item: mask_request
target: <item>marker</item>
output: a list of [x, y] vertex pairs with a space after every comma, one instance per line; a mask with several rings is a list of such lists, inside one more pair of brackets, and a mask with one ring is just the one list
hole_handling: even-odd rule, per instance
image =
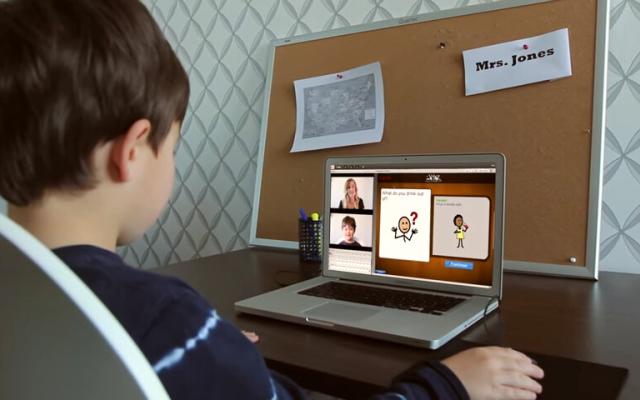
[[303, 208], [300, 208], [299, 211], [300, 219], [304, 221], [306, 221], [308, 218]]

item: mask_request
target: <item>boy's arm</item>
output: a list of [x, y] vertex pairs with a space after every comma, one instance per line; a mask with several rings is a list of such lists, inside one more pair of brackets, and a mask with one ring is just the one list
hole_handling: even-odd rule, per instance
[[543, 378], [544, 373], [529, 357], [512, 349], [496, 347], [476, 347], [456, 354], [440, 362], [431, 361], [423, 363], [394, 379], [391, 389], [374, 397], [374, 400], [409, 399], [421, 400], [462, 399], [506, 400], [511, 399], [535, 399], [542, 391], [542, 387], [535, 379]]
[[307, 392], [299, 386], [291, 379], [272, 370], [270, 370], [272, 382], [274, 386], [274, 392], [276, 395], [275, 399], [282, 400], [304, 400], [308, 399]]
[[263, 358], [247, 336], [222, 318], [201, 297], [187, 288], [182, 294], [166, 305], [156, 319], [139, 345], [156, 371], [171, 398], [199, 398], [206, 394], [223, 398], [261, 398], [300, 399], [301, 390], [294, 385], [283, 385], [280, 379], [272, 375], [266, 366]]
[[[171, 396], [176, 398], [205, 393], [217, 393], [232, 398], [275, 398], [286, 400], [306, 399], [306, 393], [291, 380], [267, 369], [262, 357], [248, 339], [237, 329], [222, 319], [199, 296], [192, 292], [167, 306], [155, 326], [147, 334], [144, 343], [139, 343]], [[441, 399], [469, 399], [469, 393], [473, 399], [524, 399], [541, 392], [541, 386], [533, 380], [541, 378], [543, 373], [527, 356], [513, 350], [495, 347], [468, 349], [441, 362], [427, 362], [395, 379], [392, 387], [387, 392], [374, 396], [376, 400], [405, 398], [430, 400]]]
[[439, 362], [435, 361], [423, 363], [395, 378], [391, 387], [388, 391], [376, 395], [370, 400], [392, 400], [401, 399], [424, 400], [469, 400], [469, 396], [465, 388], [461, 382], [451, 370]]

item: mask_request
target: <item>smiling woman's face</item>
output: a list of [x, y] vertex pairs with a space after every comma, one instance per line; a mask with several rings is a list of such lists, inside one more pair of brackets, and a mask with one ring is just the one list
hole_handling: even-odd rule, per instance
[[347, 184], [347, 195], [352, 198], [357, 194], [357, 187], [355, 181], [349, 181]]

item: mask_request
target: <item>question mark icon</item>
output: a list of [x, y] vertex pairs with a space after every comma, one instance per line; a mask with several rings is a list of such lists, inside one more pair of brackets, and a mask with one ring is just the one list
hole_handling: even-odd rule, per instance
[[413, 224], [415, 225], [415, 222], [418, 216], [418, 213], [414, 211], [409, 214], [411, 215], [413, 220]]

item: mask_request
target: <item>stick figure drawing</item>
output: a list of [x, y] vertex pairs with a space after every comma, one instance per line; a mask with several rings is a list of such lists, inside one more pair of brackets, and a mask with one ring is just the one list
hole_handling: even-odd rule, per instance
[[410, 229], [412, 224], [409, 218], [405, 216], [403, 216], [399, 219], [397, 227], [392, 227], [391, 229], [394, 233], [396, 239], [403, 238], [404, 243], [412, 239], [413, 235], [419, 233], [417, 228]]

